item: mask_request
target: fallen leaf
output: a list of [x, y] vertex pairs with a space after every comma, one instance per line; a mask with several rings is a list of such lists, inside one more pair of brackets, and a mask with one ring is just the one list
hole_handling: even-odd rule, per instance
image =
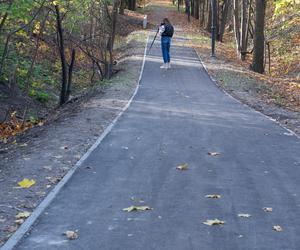
[[24, 219], [18, 219], [14, 221], [16, 222], [15, 223], [18, 225], [20, 225], [24, 223]]
[[283, 231], [282, 227], [278, 225], [275, 225], [275, 227], [274, 225], [272, 229], [275, 231], [279, 232]]
[[76, 160], [80, 160], [81, 159], [81, 155], [75, 155], [74, 157]]
[[187, 170], [188, 168], [188, 164], [186, 163], [179, 165], [175, 168], [178, 170]]
[[43, 169], [50, 171], [52, 170], [52, 167], [50, 166], [43, 166]]
[[58, 156], [53, 156], [55, 157], [53, 158], [60, 159], [64, 157], [61, 155], [56, 155]]
[[150, 210], [154, 209], [149, 207], [150, 206], [131, 206], [127, 208], [122, 209], [124, 210], [123, 211], [129, 212], [138, 211], [143, 211]]
[[26, 212], [21, 212], [16, 215], [15, 218], [18, 219], [22, 219], [27, 218], [32, 214], [30, 212], [24, 211]]
[[221, 198], [221, 195], [215, 194], [210, 194], [205, 196], [206, 198], [217, 199]]
[[65, 235], [69, 240], [73, 240], [78, 238], [79, 236], [77, 229], [76, 231], [67, 230], [69, 231], [64, 232], [63, 235]]
[[45, 179], [47, 179], [51, 184], [55, 184], [59, 182], [62, 178], [62, 176], [54, 176], [52, 177], [45, 177]]
[[249, 214], [245, 214], [241, 213], [237, 215], [239, 216], [237, 217], [248, 218], [252, 216]]
[[10, 226], [6, 228], [5, 227], [4, 231], [10, 233], [14, 233], [18, 228], [18, 226]]
[[213, 156], [217, 156], [221, 154], [217, 152], [216, 152], [208, 152], [208, 155]]
[[265, 207], [262, 209], [266, 212], [272, 212], [273, 210], [273, 208], [269, 207]]
[[12, 143], [13, 145], [17, 144], [17, 141], [15, 139]]
[[40, 123], [39, 121], [37, 125], [41, 127], [42, 126], [44, 125], [44, 122], [40, 121]]
[[18, 185], [22, 188], [29, 188], [35, 184], [37, 182], [33, 179], [30, 180], [26, 178], [22, 180], [23, 181], [18, 182]]
[[216, 219], [212, 220], [207, 220], [204, 222], [203, 223], [203, 224], [211, 226], [216, 225], [221, 225], [225, 224], [225, 221], [219, 220], [220, 219]]

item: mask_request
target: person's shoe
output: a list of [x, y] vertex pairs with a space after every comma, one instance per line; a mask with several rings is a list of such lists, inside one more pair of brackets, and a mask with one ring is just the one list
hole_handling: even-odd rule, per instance
[[167, 68], [170, 69], [171, 69], [171, 64], [169, 63], [167, 63]]
[[159, 67], [162, 69], [167, 69], [168, 68], [166, 63], [165, 63], [161, 66]]

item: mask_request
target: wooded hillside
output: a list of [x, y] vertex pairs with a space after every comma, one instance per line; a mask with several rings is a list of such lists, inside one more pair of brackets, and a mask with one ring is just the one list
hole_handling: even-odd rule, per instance
[[126, 41], [125, 37], [131, 32], [142, 27], [142, 18], [124, 10], [127, 8], [135, 10], [137, 3], [126, 2], [117, 0], [110, 1], [102, 0], [75, 0], [71, 1], [57, 0], [5, 0], [0, 3], [0, 100], [2, 104], [0, 118], [0, 123], [10, 120], [22, 127], [27, 122], [38, 123], [38, 115], [30, 114], [33, 101], [35, 106], [44, 106], [53, 107], [68, 102], [71, 95], [77, 95], [89, 88], [101, 83], [103, 80], [111, 78], [114, 73], [114, 68], [121, 44]]
[[[278, 0], [274, 1], [258, 0], [186, 0], [185, 3], [186, 12], [195, 18], [199, 20], [199, 27], [211, 32], [211, 28], [215, 26], [216, 32], [216, 39], [221, 42], [226, 42], [230, 41], [234, 42], [237, 53], [241, 60], [245, 60], [250, 57], [252, 59], [251, 68], [258, 73], [262, 73], [266, 72], [275, 76], [285, 74], [289, 74], [299, 79], [299, 66], [300, 50], [299, 46], [300, 32], [300, 0]], [[210, 6], [215, 2], [216, 9], [214, 10]], [[215, 11], [216, 18], [215, 23], [212, 22]]]

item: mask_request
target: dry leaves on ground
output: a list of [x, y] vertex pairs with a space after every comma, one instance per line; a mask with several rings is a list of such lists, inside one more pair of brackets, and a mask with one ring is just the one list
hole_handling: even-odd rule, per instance
[[25, 177], [22, 181], [18, 182], [19, 187], [24, 188], [29, 188], [35, 184], [37, 182], [33, 179], [30, 179], [32, 180], [26, 178]]
[[70, 240], [74, 240], [78, 238], [79, 236], [79, 235], [77, 230], [73, 231], [69, 230], [63, 233], [63, 235], [64, 235]]
[[62, 176], [54, 176], [52, 177], [45, 177], [45, 179], [47, 179], [50, 183], [51, 184], [57, 184], [62, 178]]
[[21, 119], [17, 117], [17, 111], [15, 111], [10, 114], [9, 120], [0, 124], [0, 142], [6, 143], [8, 142], [8, 138], [14, 136], [27, 130], [37, 125], [39, 126], [43, 126], [44, 124], [44, 122], [40, 121], [24, 121]]
[[278, 225], [275, 225], [275, 227], [274, 225], [272, 229], [277, 232], [279, 232], [283, 231], [282, 227]]
[[188, 164], [186, 163], [179, 165], [175, 168], [178, 170], [187, 170], [188, 168]]
[[218, 152], [208, 152], [208, 155], [213, 156], [219, 156], [221, 154]]
[[266, 212], [272, 212], [273, 210], [273, 208], [269, 207], [265, 207], [262, 209]]
[[127, 212], [140, 211], [145, 211], [154, 209], [148, 206], [131, 206], [123, 209], [122, 210]]
[[15, 223], [18, 225], [20, 225], [24, 223], [26, 221], [23, 219], [19, 219], [15, 220]]
[[207, 198], [213, 199], [217, 199], [221, 198], [221, 195], [215, 194], [211, 194], [204, 196]]
[[30, 212], [24, 211], [26, 212], [21, 212], [16, 215], [15, 218], [18, 219], [22, 219], [27, 218], [32, 214]]
[[203, 224], [211, 226], [216, 225], [221, 225], [225, 224], [225, 221], [219, 220], [220, 219], [216, 219], [212, 220], [207, 220], [204, 222], [203, 223]]
[[249, 214], [240, 213], [239, 215], [238, 213], [238, 217], [244, 218], [248, 218], [252, 216]]
[[18, 228], [18, 226], [11, 226], [7, 227], [3, 230], [6, 232], [10, 233], [14, 233]]

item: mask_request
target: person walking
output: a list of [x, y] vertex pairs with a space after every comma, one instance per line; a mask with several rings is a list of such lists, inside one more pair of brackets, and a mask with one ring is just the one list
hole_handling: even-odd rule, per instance
[[162, 53], [164, 64], [159, 68], [165, 69], [169, 69], [171, 68], [170, 61], [170, 52], [171, 40], [173, 36], [174, 32], [174, 28], [168, 19], [169, 18], [164, 18], [159, 29], [159, 33], [161, 36], [161, 43]]

